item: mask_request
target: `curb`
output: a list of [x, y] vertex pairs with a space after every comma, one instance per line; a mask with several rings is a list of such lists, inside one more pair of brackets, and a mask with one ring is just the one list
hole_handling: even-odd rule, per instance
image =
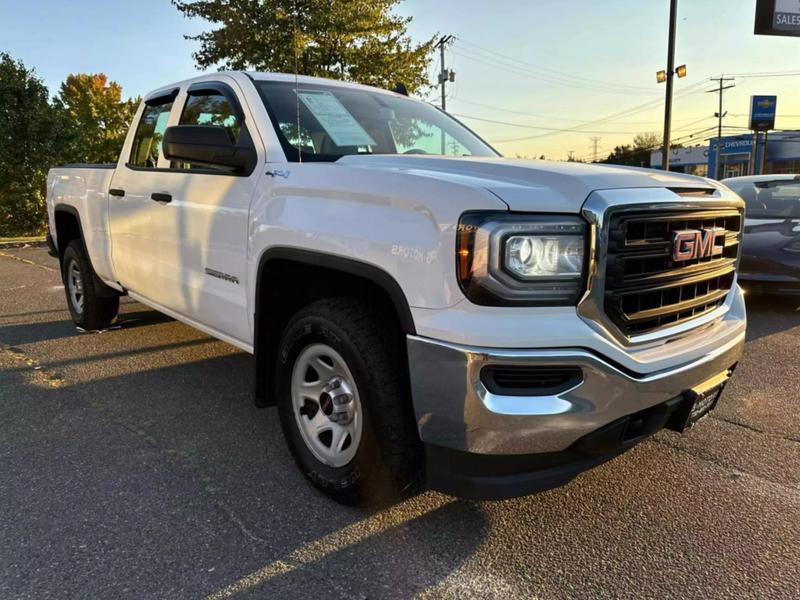
[[11, 241], [0, 241], [0, 249], [8, 249], [31, 248], [47, 247], [46, 239], [42, 238], [42, 239]]

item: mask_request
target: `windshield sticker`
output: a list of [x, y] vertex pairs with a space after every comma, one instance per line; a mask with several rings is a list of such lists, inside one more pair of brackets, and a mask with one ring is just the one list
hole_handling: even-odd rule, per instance
[[334, 94], [328, 91], [312, 91], [307, 90], [298, 92], [300, 99], [324, 129], [336, 145], [340, 147], [355, 146], [374, 146], [376, 143], [342, 104]]

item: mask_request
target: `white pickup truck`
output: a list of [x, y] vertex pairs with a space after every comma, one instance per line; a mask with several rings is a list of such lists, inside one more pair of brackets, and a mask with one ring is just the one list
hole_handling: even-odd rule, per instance
[[580, 472], [613, 458], [663, 427], [681, 431], [711, 410], [741, 356], [745, 333], [745, 306], [737, 280], [743, 201], [721, 184], [701, 178], [647, 170], [567, 163], [505, 159], [466, 127], [434, 107], [400, 94], [342, 82], [274, 74], [228, 72], [205, 75], [153, 91], [141, 104], [116, 165], [72, 165], [50, 171], [47, 196], [51, 250], [60, 260], [68, 305], [75, 323], [86, 330], [103, 329], [115, 320], [123, 294], [255, 355], [257, 405], [276, 405], [288, 444], [302, 472], [320, 489], [341, 502], [373, 501], [411, 489], [419, 482], [459, 496], [490, 499], [526, 494], [564, 484]]

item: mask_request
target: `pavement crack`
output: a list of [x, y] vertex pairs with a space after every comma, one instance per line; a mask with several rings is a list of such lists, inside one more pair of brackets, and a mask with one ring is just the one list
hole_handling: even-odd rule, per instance
[[140, 438], [159, 451], [165, 460], [175, 465], [179, 468], [189, 471], [195, 478], [213, 505], [217, 507], [239, 531], [243, 536], [256, 543], [268, 545], [268, 541], [253, 533], [231, 507], [220, 498], [214, 487], [210, 483], [212, 479], [202, 474], [197, 463], [190, 454], [182, 450], [161, 444], [158, 440], [143, 429], [124, 420], [110, 413], [107, 407], [91, 399], [83, 399], [83, 402], [93, 409], [104, 419], [125, 429]]
[[740, 467], [731, 464], [703, 452], [693, 452], [692, 449], [658, 438], [651, 438], [652, 442], [667, 448], [674, 450], [698, 460], [711, 464], [728, 472], [734, 479], [744, 475], [753, 478], [766, 484], [773, 485], [778, 487], [793, 494], [797, 494], [800, 490], [797, 486], [790, 485], [780, 481], [769, 479]]
[[714, 415], [709, 415], [712, 419], [726, 423], [755, 433], [796, 443], [800, 443], [800, 438], [785, 435], [781, 433], [775, 433], [767, 431], [745, 423], [728, 418]]

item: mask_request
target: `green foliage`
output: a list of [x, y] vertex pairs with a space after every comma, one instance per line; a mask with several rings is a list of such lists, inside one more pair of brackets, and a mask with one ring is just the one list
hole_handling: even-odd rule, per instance
[[606, 159], [601, 163], [624, 165], [640, 167], [649, 167], [651, 152], [660, 148], [662, 144], [662, 138], [658, 135], [654, 133], [643, 133], [635, 136], [632, 144], [627, 144], [616, 146]]
[[223, 68], [241, 70], [251, 69], [291, 73], [347, 80], [384, 88], [394, 87], [398, 83], [405, 84], [410, 93], [428, 86], [427, 71], [435, 38], [414, 45], [406, 31], [411, 18], [398, 16], [391, 11], [401, 0], [193, 0], [187, 1], [171, 0], [186, 17], [200, 17], [219, 26], [212, 30], [186, 38], [199, 41], [201, 46], [194, 56], [198, 66], [204, 68], [220, 64]]
[[34, 72], [4, 53], [0, 53], [0, 237], [39, 234], [45, 231], [47, 218], [45, 208], [47, 171], [52, 167], [71, 162], [116, 162], [130, 122], [138, 104], [138, 99], [122, 101], [120, 85], [108, 81], [105, 75], [70, 75], [61, 87], [59, 97], [51, 103], [47, 88]]
[[48, 90], [32, 69], [28, 70], [21, 62], [13, 60], [8, 54], [0, 53], [0, 237], [42, 232], [46, 222], [44, 204], [47, 170], [57, 162], [65, 132], [65, 124], [58, 110], [49, 103]]
[[116, 162], [125, 139], [126, 134], [140, 100], [139, 98], [122, 101], [122, 87], [116, 82], [108, 82], [106, 74], [70, 74], [61, 86], [59, 95], [55, 102], [56, 108], [62, 111], [69, 127], [69, 138], [62, 154], [63, 162], [102, 163]]

